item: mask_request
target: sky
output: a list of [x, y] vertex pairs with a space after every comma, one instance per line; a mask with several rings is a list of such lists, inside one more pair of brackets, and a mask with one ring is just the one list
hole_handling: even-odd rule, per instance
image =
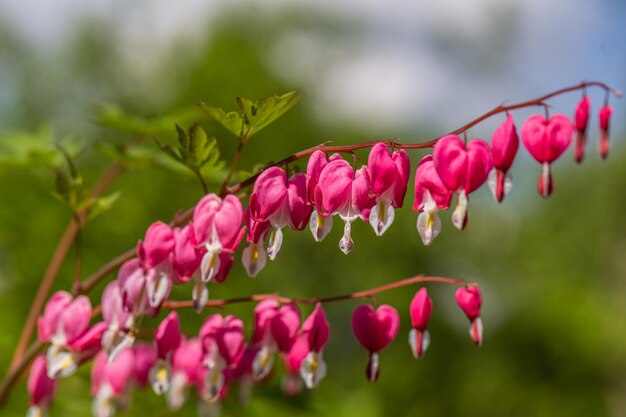
[[[95, 17], [111, 24], [121, 49], [127, 57], [148, 66], [158, 64], [159, 54], [137, 58], [137, 50], [159, 50], [181, 39], [196, 40], [207, 34], [211, 25], [225, 10], [256, 9], [260, 19], [288, 9], [326, 17], [351, 29], [350, 36], [336, 37], [313, 27], [287, 27], [284, 35], [270, 49], [268, 64], [276, 73], [304, 89], [322, 121], [338, 116], [367, 127], [372, 124], [382, 129], [436, 121], [443, 126], [457, 126], [505, 100], [525, 100], [557, 88], [590, 79], [598, 79], [622, 89], [626, 88], [626, 5], [617, 0], [592, 1], [544, 0], [458, 0], [430, 1], [324, 0], [295, 2], [287, 0], [181, 0], [139, 0], [131, 3], [121, 0], [3, 0], [0, 4], [0, 16], [26, 42], [42, 54], [49, 54], [72, 37], [85, 17]], [[0, 106], [10, 92], [10, 76], [5, 74], [0, 80]], [[573, 108], [577, 95], [555, 103], [566, 111]], [[624, 103], [616, 103], [616, 112], [624, 113]], [[616, 129], [623, 129], [623, 123], [616, 117]]]

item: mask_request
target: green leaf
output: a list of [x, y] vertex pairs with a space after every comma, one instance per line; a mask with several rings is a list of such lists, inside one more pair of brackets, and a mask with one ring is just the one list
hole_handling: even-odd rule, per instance
[[112, 208], [115, 203], [121, 195], [121, 191], [117, 191], [105, 196], [96, 199], [91, 206], [87, 219], [87, 221], [90, 221], [104, 213]]
[[252, 100], [244, 97], [237, 97], [237, 102], [242, 112], [246, 126], [246, 130], [243, 140], [246, 140], [255, 133], [259, 131], [280, 117], [285, 113], [296, 105], [300, 101], [302, 94], [298, 91], [293, 91], [282, 95], [273, 95], [262, 98], [253, 102]]
[[134, 134], [154, 134], [168, 131], [173, 124], [187, 124], [199, 116], [199, 110], [195, 107], [189, 106], [167, 114], [152, 118], [148, 118], [131, 114], [125, 111], [116, 105], [106, 104], [96, 104], [95, 109], [96, 117], [95, 122], [99, 125]]
[[225, 128], [235, 136], [239, 138], [242, 133], [243, 121], [241, 115], [235, 112], [230, 112], [226, 113], [223, 109], [216, 107], [208, 105], [202, 102], [198, 102], [197, 105], [211, 117]]

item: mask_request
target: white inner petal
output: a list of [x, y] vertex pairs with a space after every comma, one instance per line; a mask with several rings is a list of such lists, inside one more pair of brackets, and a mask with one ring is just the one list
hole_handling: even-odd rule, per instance
[[269, 237], [269, 241], [267, 250], [267, 254], [270, 260], [275, 260], [282, 246], [283, 238], [282, 228], [273, 228], [271, 232]]
[[208, 282], [213, 279], [219, 270], [220, 266], [220, 262], [219, 255], [220, 251], [215, 251], [214, 249], [210, 249], [203, 257], [201, 263], [200, 275], [203, 282]]
[[309, 352], [302, 364], [300, 368], [300, 374], [305, 386], [309, 389], [314, 389], [326, 375], [327, 370], [327, 366], [321, 354], [314, 352]]
[[166, 361], [161, 359], [150, 369], [149, 376], [149, 380], [152, 387], [156, 395], [162, 395], [166, 393], [170, 390], [171, 382], [171, 369], [170, 364]]
[[268, 346], [263, 346], [256, 354], [252, 364], [252, 368], [253, 376], [254, 380], [258, 381], [262, 379], [267, 376], [273, 367], [275, 354], [275, 350]]
[[332, 228], [333, 220], [332, 216], [325, 217], [320, 215], [315, 209], [312, 213], [309, 223], [309, 227], [316, 242], [320, 242], [329, 234]]
[[382, 236], [385, 232], [392, 224], [395, 216], [394, 209], [388, 200], [378, 197], [376, 204], [372, 209], [370, 213], [369, 219], [369, 223], [371, 224], [374, 231], [377, 236]]
[[452, 222], [455, 227], [460, 230], [463, 230], [465, 221], [467, 215], [467, 211], [468, 201], [467, 196], [464, 191], [461, 191], [458, 196], [457, 205], [452, 215]]
[[244, 248], [242, 255], [242, 263], [247, 273], [250, 277], [254, 277], [263, 269], [266, 264], [267, 260], [267, 256], [265, 251], [263, 247], [263, 243], [259, 242], [258, 244], [252, 243], [248, 247]]
[[196, 280], [194, 286], [192, 293], [193, 307], [194, 311], [200, 313], [203, 309], [207, 302], [209, 298], [209, 291], [207, 285], [201, 280]]
[[339, 243], [339, 247], [342, 252], [347, 255], [351, 252], [354, 246], [354, 243], [351, 237], [351, 222], [347, 220], [344, 226], [344, 233], [342, 238]]

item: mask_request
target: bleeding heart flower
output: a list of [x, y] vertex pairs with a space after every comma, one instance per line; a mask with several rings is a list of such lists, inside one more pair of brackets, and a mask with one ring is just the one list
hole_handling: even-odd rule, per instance
[[470, 140], [466, 147], [457, 135], [447, 135], [438, 140], [434, 148], [433, 159], [436, 170], [442, 182], [451, 193], [459, 193], [457, 204], [452, 216], [452, 222], [460, 231], [467, 226], [467, 209], [469, 194], [476, 190], [486, 181], [493, 166], [491, 151], [487, 143], [479, 139]]
[[375, 201], [369, 194], [369, 184], [367, 168], [363, 167], [355, 172], [351, 165], [345, 160], [338, 158], [327, 163], [321, 172], [315, 190], [316, 211], [312, 214], [309, 226], [317, 242], [321, 241], [329, 232], [332, 226], [332, 215], [339, 215], [344, 222], [344, 235], [340, 241], [339, 246], [343, 253], [347, 254], [352, 250], [354, 245], [351, 235], [351, 223], [358, 218], [367, 221]]
[[599, 147], [599, 153], [602, 159], [606, 159], [608, 155], [609, 147], [609, 132], [610, 120], [612, 113], [612, 107], [606, 103], [600, 110], [599, 115], [600, 136]]
[[246, 271], [250, 277], [255, 277], [259, 271], [263, 269], [267, 261], [267, 257], [264, 245], [265, 237], [271, 226], [269, 221], [257, 221], [251, 214], [249, 205], [245, 213], [245, 218], [248, 231], [247, 240], [250, 245], [243, 250], [242, 257], [242, 263]]
[[325, 377], [327, 368], [325, 361], [323, 359], [323, 351], [324, 347], [328, 341], [330, 333], [330, 327], [326, 318], [326, 315], [321, 303], [318, 303], [312, 313], [307, 318], [303, 324], [302, 328], [302, 332], [306, 337], [308, 345], [309, 351], [302, 363], [300, 369], [300, 374], [307, 388], [311, 389], [317, 386], [321, 380]]
[[159, 325], [155, 333], [154, 342], [154, 349], [158, 359], [150, 371], [149, 379], [155, 394], [162, 395], [166, 393], [170, 390], [172, 373], [171, 362], [171, 355], [177, 349], [181, 342], [180, 324], [178, 316], [176, 312], [171, 312]]
[[410, 161], [406, 152], [403, 149], [394, 151], [392, 156], [384, 143], [378, 143], [372, 147], [368, 159], [367, 167], [371, 189], [376, 198], [376, 203], [370, 213], [369, 221], [377, 235], [380, 236], [387, 230], [394, 220], [394, 208], [398, 208], [402, 207], [410, 174]]
[[273, 366], [275, 353], [280, 352], [287, 353], [290, 349], [295, 341], [300, 323], [300, 312], [298, 308], [295, 304], [280, 305], [276, 300], [266, 300], [259, 303], [255, 308], [255, 325], [251, 343], [260, 348], [252, 364], [252, 373], [255, 380], [263, 379], [271, 370]]
[[213, 401], [217, 400], [224, 387], [224, 376], [223, 372], [225, 368], [235, 366], [241, 358], [244, 350], [243, 322], [236, 317], [231, 315], [224, 317], [218, 314], [212, 314], [204, 323], [200, 330], [200, 338], [202, 342], [204, 355], [204, 363], [209, 370], [203, 379], [202, 390], [204, 398], [208, 401]]
[[187, 341], [183, 341], [174, 352], [172, 359], [172, 371], [171, 386], [167, 398], [168, 404], [172, 410], [177, 410], [181, 408], [185, 400], [185, 391], [188, 386], [197, 385], [202, 376], [201, 374], [203, 354], [202, 342], [198, 338], [194, 338]]
[[93, 350], [99, 343], [106, 326], [102, 324], [89, 328], [92, 312], [91, 304], [87, 296], [79, 296], [74, 299], [68, 292], [60, 291], [52, 296], [46, 305], [43, 315], [38, 318], [38, 337], [41, 342], [50, 342], [46, 357], [48, 374], [49, 378], [64, 377], [69, 376], [75, 372], [79, 363], [88, 356], [93, 355]]
[[426, 155], [420, 162], [416, 170], [415, 179], [415, 198], [413, 210], [420, 212], [417, 221], [416, 227], [424, 245], [428, 246], [441, 231], [441, 221], [437, 213], [439, 209], [447, 210], [450, 204], [451, 194], [445, 186], [438, 175], [431, 155]]
[[203, 252], [200, 246], [196, 241], [194, 234], [194, 227], [192, 222], [188, 225], [181, 228], [176, 228], [173, 230], [175, 243], [174, 248], [170, 254], [169, 260], [173, 270], [172, 278], [175, 284], [180, 284], [189, 282], [196, 274], [199, 270], [203, 256]]
[[526, 148], [536, 161], [542, 164], [542, 171], [538, 183], [538, 191], [542, 197], [547, 198], [551, 193], [553, 188], [553, 184], [550, 164], [562, 155], [570, 144], [574, 126], [568, 117], [561, 114], [553, 115], [548, 121], [543, 115], [536, 115], [532, 116], [525, 121], [522, 127], [522, 140]]
[[144, 387], [149, 383], [150, 372], [157, 360], [157, 356], [152, 346], [146, 343], [139, 343], [132, 348], [134, 355], [134, 379], [139, 387]]
[[288, 396], [294, 396], [300, 392], [302, 388], [301, 368], [304, 361], [310, 353], [306, 334], [300, 333], [288, 354], [282, 354], [283, 361], [285, 365], [287, 373], [283, 376], [282, 386], [283, 392]]
[[380, 371], [379, 358], [379, 352], [389, 345], [397, 334], [399, 327], [399, 315], [396, 309], [388, 305], [381, 305], [374, 311], [373, 307], [367, 303], [356, 308], [352, 317], [352, 326], [354, 334], [363, 347], [365, 347], [370, 353], [370, 358], [366, 370], [366, 374], [367, 378], [370, 382], [374, 382], [378, 379]]
[[421, 358], [430, 345], [430, 335], [427, 329], [428, 323], [430, 319], [432, 310], [432, 301], [428, 295], [426, 288], [421, 288], [416, 294], [413, 299], [410, 306], [410, 312], [413, 328], [409, 334], [409, 344], [415, 358]]
[[46, 416], [47, 410], [51, 405], [56, 387], [56, 381], [48, 376], [46, 366], [46, 361], [43, 355], [36, 357], [31, 366], [27, 384], [27, 388], [30, 402], [30, 407], [28, 412], [28, 416]]
[[574, 152], [574, 156], [577, 163], [581, 163], [584, 157], [586, 140], [586, 134], [588, 125], [591, 103], [590, 98], [586, 94], [577, 105], [574, 118], [577, 132], [576, 141]]
[[480, 317], [480, 311], [482, 303], [482, 298], [478, 286], [474, 285], [470, 285], [467, 287], [461, 287], [456, 292], [456, 302], [466, 315], [470, 321], [470, 335], [475, 344], [479, 346], [482, 344], [483, 332], [483, 328], [482, 321]]
[[519, 147], [519, 140], [512, 115], [508, 114], [506, 119], [495, 131], [492, 137], [492, 156], [494, 169], [490, 171], [488, 182], [489, 187], [493, 195], [497, 202], [501, 202], [506, 194], [508, 194], [512, 186], [512, 178], [509, 170], [513, 163]]
[[124, 349], [116, 358], [113, 362], [109, 361], [105, 352], [101, 351], [97, 356], [94, 362], [91, 373], [93, 402], [92, 409], [96, 417], [108, 417], [113, 415], [118, 408], [122, 408], [125, 402], [123, 398], [129, 382], [133, 376], [134, 366], [134, 354], [132, 349]]

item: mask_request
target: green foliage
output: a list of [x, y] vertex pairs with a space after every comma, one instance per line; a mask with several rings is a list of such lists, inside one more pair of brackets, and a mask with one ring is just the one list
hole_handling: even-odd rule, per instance
[[[0, 163], [7, 164], [17, 167], [46, 168], [53, 169], [62, 163], [63, 158], [54, 144], [50, 127], [46, 125], [33, 132], [27, 132], [21, 131], [8, 134], [2, 137], [0, 141]], [[66, 151], [73, 155], [78, 151], [78, 145], [76, 141], [67, 141], [66, 146]]]
[[298, 91], [293, 91], [280, 95], [276, 94], [261, 98], [255, 101], [245, 97], [239, 96], [236, 101], [242, 113], [230, 112], [226, 113], [223, 109], [208, 105], [202, 102], [198, 103], [199, 107], [220, 124], [244, 143], [254, 134], [258, 132], [280, 117], [293, 107], [300, 101], [302, 94]]
[[183, 124], [187, 124], [195, 119], [200, 115], [196, 107], [189, 106], [182, 109], [152, 118], [147, 118], [131, 114], [125, 111], [120, 107], [112, 104], [98, 104], [94, 107], [96, 115], [95, 123], [101, 126], [107, 127], [124, 132], [140, 135], [156, 134], [168, 131], [174, 125], [178, 123]]

